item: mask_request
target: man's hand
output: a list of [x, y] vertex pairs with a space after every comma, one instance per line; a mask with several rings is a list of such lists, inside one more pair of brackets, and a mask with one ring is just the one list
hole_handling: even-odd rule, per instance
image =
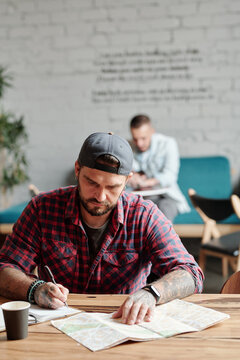
[[54, 309], [58, 308], [62, 306], [63, 306], [67, 299], [68, 293], [69, 293], [68, 289], [59, 284], [56, 285], [51, 282], [47, 282], [39, 286], [36, 290], [34, 296], [35, 302], [40, 306], [45, 308]]
[[148, 177], [144, 174], [134, 173], [132, 177], [128, 180], [128, 184], [134, 189], [141, 189], [155, 187], [153, 186], [159, 185], [158, 180], [154, 178], [146, 178]]
[[128, 184], [134, 189], [140, 188], [144, 182], [145, 178], [146, 180], [146, 175], [142, 175], [138, 173], [134, 173], [128, 181]]
[[118, 318], [122, 317], [122, 323], [128, 324], [130, 325], [134, 324], [138, 324], [144, 320], [147, 321], [151, 321], [156, 303], [154, 296], [146, 290], [140, 290], [135, 293], [129, 296], [117, 311], [113, 314], [112, 318]]

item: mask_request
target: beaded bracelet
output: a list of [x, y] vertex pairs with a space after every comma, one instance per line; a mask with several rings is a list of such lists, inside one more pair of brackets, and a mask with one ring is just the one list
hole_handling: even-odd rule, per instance
[[31, 283], [28, 289], [27, 294], [27, 301], [31, 303], [32, 304], [34, 304], [35, 303], [34, 296], [36, 289], [42, 284], [46, 282], [42, 280], [35, 280], [35, 281]]

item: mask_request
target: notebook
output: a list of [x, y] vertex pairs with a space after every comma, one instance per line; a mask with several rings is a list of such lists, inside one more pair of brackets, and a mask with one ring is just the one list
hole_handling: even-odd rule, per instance
[[[42, 308], [37, 305], [31, 305], [31, 306], [29, 310], [29, 325], [31, 324], [38, 323], [54, 319], [63, 317], [81, 312], [81, 310], [65, 306], [59, 308], [54, 310], [52, 309], [48, 309]], [[5, 325], [2, 310], [0, 306], [0, 331], [5, 331]]]

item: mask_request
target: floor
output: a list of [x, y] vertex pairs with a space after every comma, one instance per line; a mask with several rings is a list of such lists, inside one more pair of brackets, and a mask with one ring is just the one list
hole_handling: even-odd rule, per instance
[[[207, 257], [206, 268], [204, 272], [205, 277], [203, 293], [219, 293], [226, 279], [223, 278], [221, 272], [221, 260], [213, 257]], [[187, 250], [195, 257], [196, 261], [198, 260], [198, 256], [200, 247], [200, 239], [194, 239], [196, 238], [192, 239], [182, 239], [182, 241]], [[231, 268], [230, 267], [229, 270], [229, 277], [233, 272]]]

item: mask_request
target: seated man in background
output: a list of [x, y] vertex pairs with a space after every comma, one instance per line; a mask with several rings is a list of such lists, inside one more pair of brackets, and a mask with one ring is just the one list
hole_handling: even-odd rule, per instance
[[[203, 274], [197, 263], [184, 247], [171, 224], [153, 202], [144, 200], [139, 196], [125, 192], [124, 188], [131, 175], [133, 156], [131, 148], [127, 141], [116, 135], [104, 133], [94, 133], [85, 140], [75, 165], [75, 173], [78, 185], [63, 188], [40, 194], [32, 199], [14, 226], [12, 235], [8, 236], [0, 252], [0, 294], [10, 299], [24, 299], [32, 303], [36, 303], [42, 307], [55, 308], [62, 306], [67, 299], [68, 293], [95, 293], [130, 294], [127, 299], [113, 317], [122, 317], [122, 322], [129, 324], [138, 323], [144, 319], [150, 320], [156, 304], [161, 304], [176, 298], [181, 298], [202, 290]], [[151, 270], [157, 276], [157, 280], [151, 284], [145, 283]], [[55, 277], [57, 285], [51, 282], [45, 269], [47, 264]], [[38, 278], [34, 277], [33, 271], [38, 266]]]
[[133, 169], [134, 173], [129, 181], [129, 185], [134, 189], [139, 189], [150, 188], [155, 186], [159, 186], [163, 188], [168, 188], [165, 194], [153, 196], [148, 198], [155, 202], [159, 208], [169, 220], [173, 221], [177, 214], [189, 211], [189, 206], [177, 183], [179, 168], [179, 156], [177, 144], [173, 138], [160, 134], [155, 133], [150, 120], [146, 115], [137, 115], [130, 121], [130, 129], [132, 137], [132, 147], [134, 156]]

